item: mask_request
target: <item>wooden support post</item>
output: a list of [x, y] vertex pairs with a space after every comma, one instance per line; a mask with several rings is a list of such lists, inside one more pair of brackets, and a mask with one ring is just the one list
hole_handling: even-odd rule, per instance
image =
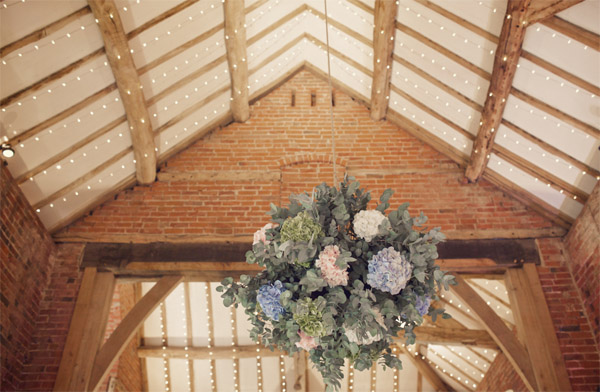
[[373, 73], [371, 97], [371, 109], [370, 113], [371, 119], [378, 121], [385, 117], [388, 105], [390, 84], [392, 69], [395, 28], [395, 23], [398, 5], [396, 1], [384, 0], [376, 0], [375, 7], [373, 38]]
[[118, 10], [114, 0], [88, 0], [89, 5], [96, 19], [105, 45], [105, 51], [118, 87], [129, 124], [136, 165], [136, 174], [139, 184], [151, 184], [156, 178], [156, 157], [154, 137], [139, 77], [131, 54], [126, 35], [123, 29]]
[[302, 352], [295, 353], [293, 357], [294, 361], [293, 379], [293, 383], [292, 390], [299, 392], [307, 392], [307, 375], [308, 370], [307, 363], [307, 353], [304, 351], [300, 351]]
[[234, 120], [238, 122], [245, 122], [250, 117], [249, 106], [248, 79], [248, 67], [246, 43], [245, 15], [244, 8], [244, 1], [236, 0], [224, 0], [225, 26], [225, 40], [231, 85], [231, 109]]
[[495, 136], [500, 125], [508, 96], [511, 90], [513, 80], [521, 53], [526, 27], [527, 8], [531, 0], [515, 0], [507, 2], [507, 9], [501, 33], [495, 55], [491, 81], [481, 117], [480, 128], [472, 149], [470, 161], [465, 174], [468, 182], [477, 182], [485, 170], [492, 150]]
[[473, 312], [481, 321], [485, 328], [506, 356], [529, 390], [532, 391], [538, 390], [530, 358], [528, 353], [518, 340], [511, 330], [505, 325], [503, 321], [486, 303], [478, 294], [458, 273], [455, 277], [458, 285], [451, 287], [452, 292], [457, 295], [464, 304], [471, 308]]
[[86, 268], [71, 321], [55, 384], [54, 391], [79, 391], [88, 390], [89, 381], [91, 376], [94, 359], [102, 342], [112, 301], [115, 281], [113, 274], [109, 272], [97, 272], [95, 268]]
[[425, 377], [434, 388], [438, 392], [454, 391], [454, 389], [447, 384], [433, 369], [426, 361], [421, 358], [419, 352], [419, 355], [415, 355], [407, 350], [405, 347], [400, 346], [402, 351], [410, 360], [414, 364], [418, 371], [420, 373]]
[[532, 265], [527, 265], [520, 269], [509, 270], [506, 274], [506, 284], [517, 325], [517, 330], [522, 338], [529, 353], [538, 388], [544, 391], [572, 391], [568, 375], [553, 324], [541, 286], [536, 267]]
[[183, 276], [168, 276], [163, 278], [132, 308], [114, 331], [95, 357], [88, 390], [97, 391], [103, 380], [110, 370], [112, 366], [135, 333], [145, 320], [154, 310], [175, 288], [183, 279]]

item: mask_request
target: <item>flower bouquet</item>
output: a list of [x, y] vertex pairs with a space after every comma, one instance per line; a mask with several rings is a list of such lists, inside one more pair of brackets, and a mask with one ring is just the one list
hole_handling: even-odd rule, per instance
[[227, 277], [218, 288], [226, 306], [242, 304], [253, 326], [250, 333], [252, 339], [272, 349], [276, 347], [290, 354], [306, 349], [315, 367], [319, 370], [329, 390], [339, 389], [346, 357], [357, 370], [369, 369], [374, 362], [381, 361], [384, 366], [401, 369], [401, 363], [389, 347], [403, 329], [407, 345], [415, 342], [414, 328], [423, 323], [423, 315], [450, 317], [443, 310], [430, 307], [431, 301], [439, 299], [435, 291], [454, 283], [454, 277], [443, 272], [434, 263], [438, 256], [436, 246], [444, 237], [437, 228], [428, 231], [421, 226], [427, 219], [423, 214], [413, 219], [407, 211], [407, 202], [385, 216], [393, 190], [385, 190], [375, 210], [366, 210], [371, 195], [351, 178], [345, 178], [338, 189], [324, 184], [317, 186], [312, 195], [291, 195], [289, 208], [281, 208], [271, 204], [272, 222], [255, 233], [253, 249], [245, 254], [248, 264], [257, 263], [265, 269], [255, 276], [241, 275], [239, 283]]

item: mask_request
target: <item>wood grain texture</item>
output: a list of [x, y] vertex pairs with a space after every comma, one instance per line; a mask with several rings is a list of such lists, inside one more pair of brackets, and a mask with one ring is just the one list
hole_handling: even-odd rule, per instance
[[487, 331], [483, 330], [457, 329], [451, 329], [435, 327], [420, 326], [414, 329], [416, 337], [416, 341], [425, 344], [459, 345], [483, 347], [497, 349], [498, 347]]
[[248, 83], [248, 67], [246, 41], [245, 14], [244, 9], [244, 1], [236, 0], [225, 0], [224, 4], [225, 23], [224, 21], [225, 41], [231, 86], [231, 109], [234, 120], [238, 122], [245, 122], [250, 117]]
[[466, 179], [470, 182], [477, 182], [481, 177], [487, 165], [497, 132], [502, 119], [508, 96], [511, 91], [512, 84], [517, 68], [525, 35], [526, 25], [523, 24], [525, 20], [530, 0], [516, 0], [507, 2], [507, 8], [499, 41], [495, 53], [492, 77], [482, 112], [480, 127], [471, 154], [470, 161], [465, 173]]
[[136, 177], [139, 183], [145, 185], [153, 183], [156, 176], [156, 157], [154, 136], [141, 85], [123, 28], [117, 7], [114, 0], [89, 0], [89, 4], [96, 19], [104, 42], [106, 54], [118, 87], [129, 124], [136, 165]]
[[527, 23], [530, 25], [552, 18], [556, 14], [584, 1], [582, 0], [532, 0], [527, 13]]
[[371, 93], [371, 109], [370, 113], [371, 119], [378, 121], [385, 117], [388, 105], [390, 84], [392, 69], [395, 28], [395, 23], [398, 5], [396, 1], [382, 0], [376, 0], [375, 7], [373, 37], [373, 75]]

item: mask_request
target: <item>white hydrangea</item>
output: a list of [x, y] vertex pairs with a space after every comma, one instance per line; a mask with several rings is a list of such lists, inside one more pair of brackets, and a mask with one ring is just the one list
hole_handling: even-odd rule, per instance
[[354, 231], [359, 237], [364, 239], [368, 242], [378, 235], [378, 226], [382, 223], [387, 219], [384, 214], [377, 210], [364, 210], [355, 215], [353, 225]]

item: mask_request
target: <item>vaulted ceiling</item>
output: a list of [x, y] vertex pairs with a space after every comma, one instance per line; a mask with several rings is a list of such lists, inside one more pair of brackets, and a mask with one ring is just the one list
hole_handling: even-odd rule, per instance
[[303, 66], [326, 78], [328, 40], [334, 86], [371, 108], [372, 119], [386, 118], [447, 155], [466, 169], [466, 181], [488, 180], [566, 228], [575, 219], [600, 176], [600, 38], [600, 4], [597, 0], [552, 2], [544, 0], [512, 0], [507, 11], [507, 0], [403, 0], [399, 2], [366, 0], [328, 0], [328, 38], [323, 1], [253, 0], [224, 2], [217, 0], [119, 0], [67, 1], [5, 0], [0, 4], [1, 86], [0, 137], [17, 152], [8, 162], [10, 171], [48, 229], [57, 231], [125, 187], [154, 181], [156, 166], [218, 126], [248, 118], [248, 106]]

